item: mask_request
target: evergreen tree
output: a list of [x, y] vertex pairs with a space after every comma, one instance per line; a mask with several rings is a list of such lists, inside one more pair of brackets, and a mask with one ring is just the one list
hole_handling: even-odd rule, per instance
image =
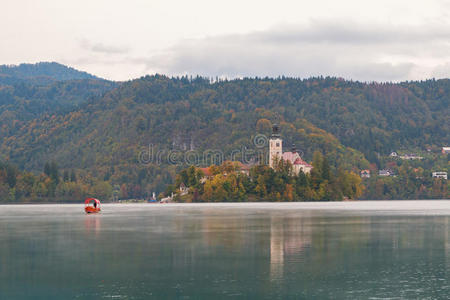
[[63, 180], [64, 182], [68, 182], [69, 180], [69, 172], [68, 170], [64, 170], [63, 175]]
[[331, 171], [330, 166], [328, 162], [328, 160], [325, 155], [323, 158], [322, 165], [321, 175], [323, 180], [325, 180], [329, 181], [331, 177]]
[[72, 182], [76, 182], [77, 180], [76, 174], [74, 170], [72, 168], [70, 178], [71, 183]]
[[9, 165], [8, 164], [6, 168], [7, 178], [7, 184], [8, 184], [10, 188], [14, 188], [16, 184], [17, 180], [17, 178], [16, 178], [18, 173], [17, 169], [13, 166]]
[[51, 171], [50, 163], [48, 162], [46, 162], [44, 166], [44, 174], [50, 177]]
[[53, 160], [50, 164], [50, 175], [49, 175], [52, 180], [56, 183], [56, 186], [59, 182], [59, 172], [57, 163], [54, 161]]

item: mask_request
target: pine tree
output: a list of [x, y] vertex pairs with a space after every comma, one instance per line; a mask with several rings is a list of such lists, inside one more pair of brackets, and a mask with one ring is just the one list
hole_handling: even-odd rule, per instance
[[50, 163], [50, 176], [53, 181], [57, 184], [59, 183], [59, 174], [58, 167], [57, 163], [53, 161], [53, 162]]
[[68, 170], [64, 170], [63, 175], [63, 180], [64, 182], [68, 182], [69, 180], [69, 174]]
[[51, 172], [50, 167], [50, 165], [47, 161], [44, 166], [44, 173], [45, 175], [50, 176]]
[[76, 174], [74, 170], [72, 168], [70, 178], [71, 183], [72, 182], [76, 182], [77, 180]]

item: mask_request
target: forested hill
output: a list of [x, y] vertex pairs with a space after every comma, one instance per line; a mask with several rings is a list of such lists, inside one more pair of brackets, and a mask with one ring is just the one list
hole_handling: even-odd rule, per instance
[[58, 81], [78, 79], [101, 79], [86, 72], [80, 71], [70, 67], [54, 62], [41, 62], [34, 64], [6, 65], [0, 65], [0, 84], [11, 84], [26, 81], [36, 83], [47, 83], [53, 81]]
[[57, 112], [74, 110], [76, 106], [93, 98], [98, 98], [120, 84], [98, 78], [85, 72], [80, 71], [55, 63], [39, 63], [37, 64], [23, 64], [16, 66], [0, 66], [0, 135], [3, 137], [15, 134], [15, 130], [17, 126], [22, 125], [27, 121], [38, 118], [46, 114], [52, 114]]
[[[51, 113], [29, 121], [18, 121], [1, 142], [1, 159], [12, 162], [27, 170], [41, 171], [45, 162], [54, 161], [63, 169], [75, 169], [79, 172], [107, 180], [114, 185], [128, 185], [128, 196], [139, 196], [154, 190], [161, 191], [166, 184], [173, 181], [176, 170], [182, 168], [181, 159], [172, 157], [172, 162], [167, 162], [167, 150], [177, 150], [176, 156], [182, 157], [184, 152], [190, 149], [201, 152], [210, 149], [223, 150], [226, 156], [243, 147], [255, 149], [253, 141], [257, 134], [269, 135], [271, 123], [279, 122], [286, 147], [295, 142], [306, 160], [311, 161], [314, 150], [321, 150], [334, 166], [358, 172], [373, 162], [382, 168], [378, 157], [389, 154], [391, 150], [436, 148], [449, 143], [449, 110], [450, 80], [434, 80], [393, 84], [369, 84], [347, 81], [335, 78], [313, 78], [304, 80], [288, 78], [268, 79], [248, 79], [214, 82], [201, 78], [172, 78], [156, 75], [127, 82], [98, 98], [94, 98], [70, 112]], [[152, 144], [154, 151], [163, 153], [161, 162], [149, 160], [142, 161], [141, 154], [149, 149]], [[198, 161], [205, 166], [208, 161]]]

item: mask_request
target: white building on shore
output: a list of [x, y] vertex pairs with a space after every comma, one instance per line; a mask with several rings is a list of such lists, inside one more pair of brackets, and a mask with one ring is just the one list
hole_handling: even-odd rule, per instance
[[432, 175], [433, 178], [442, 178], [447, 180], [448, 179], [448, 175], [447, 172], [433, 172]]

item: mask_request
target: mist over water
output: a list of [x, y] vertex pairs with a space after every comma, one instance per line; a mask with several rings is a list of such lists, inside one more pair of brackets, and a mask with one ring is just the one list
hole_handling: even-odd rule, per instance
[[356, 299], [381, 298], [408, 299], [414, 298], [447, 299], [450, 294], [450, 201], [363, 201], [357, 202], [299, 203], [155, 204], [104, 204], [102, 213], [95, 215], [84, 215], [83, 205], [0, 205], [0, 299], [145, 299], [149, 298], [168, 299], [181, 298], [185, 299], [238, 298], [283, 299], [313, 298]]

